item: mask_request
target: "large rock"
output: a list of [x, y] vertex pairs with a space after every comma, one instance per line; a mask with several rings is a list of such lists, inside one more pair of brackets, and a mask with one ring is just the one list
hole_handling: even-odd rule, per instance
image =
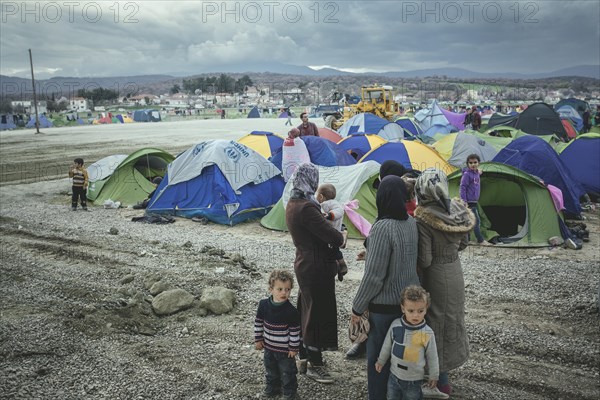
[[157, 315], [169, 315], [188, 308], [192, 306], [194, 300], [194, 296], [188, 292], [182, 289], [173, 289], [161, 293], [152, 300], [152, 308]]
[[149, 290], [150, 294], [154, 296], [155, 296], [161, 293], [172, 289], [173, 287], [168, 283], [161, 280], [152, 285], [152, 286]]
[[218, 315], [229, 312], [233, 309], [235, 298], [234, 292], [232, 290], [222, 287], [210, 287], [203, 290], [199, 306], [208, 310]]

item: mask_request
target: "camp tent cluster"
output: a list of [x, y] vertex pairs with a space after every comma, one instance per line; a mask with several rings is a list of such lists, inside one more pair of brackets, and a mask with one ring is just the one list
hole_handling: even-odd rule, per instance
[[[377, 215], [374, 182], [378, 178], [380, 164], [388, 160], [395, 160], [416, 174], [428, 168], [438, 168], [448, 174], [451, 193], [456, 196], [467, 156], [476, 153], [482, 160], [482, 191], [479, 205], [484, 236], [501, 246], [546, 246], [550, 237], [560, 236], [563, 213], [577, 217], [581, 212], [580, 198], [586, 193], [600, 193], [599, 164], [600, 134], [579, 135], [568, 143], [562, 141], [570, 136], [564, 130], [559, 113], [543, 104], [534, 104], [520, 114], [489, 119], [491, 127], [484, 133], [464, 129], [461, 125], [462, 115], [448, 112], [434, 102], [415, 119], [406, 117], [390, 122], [369, 114], [361, 114], [348, 121], [338, 132], [325, 128], [320, 129], [321, 137], [307, 136], [300, 138], [311, 162], [320, 168], [320, 183], [334, 183], [338, 192], [337, 200], [347, 206], [345, 220], [350, 237], [358, 238], [367, 235], [364, 227], [373, 223]], [[206, 219], [216, 223], [232, 225], [252, 219], [260, 219], [263, 227], [285, 231], [285, 209], [292, 181], [285, 182], [282, 173], [286, 139], [274, 132], [254, 131], [237, 140], [212, 140], [196, 144], [175, 157], [159, 149], [141, 149], [129, 155], [113, 155], [91, 165], [89, 199], [98, 205], [109, 199], [131, 205], [150, 197], [147, 213]], [[577, 117], [568, 105], [562, 105], [561, 114], [577, 125]], [[556, 209], [551, 191], [562, 193], [563, 210]], [[157, 188], [151, 181], [157, 176], [164, 178]], [[257, 109], [252, 109], [247, 117], [261, 117]]]

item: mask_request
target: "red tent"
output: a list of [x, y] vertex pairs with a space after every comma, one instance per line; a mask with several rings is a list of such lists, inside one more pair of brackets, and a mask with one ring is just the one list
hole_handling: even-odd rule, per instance
[[328, 128], [318, 128], [319, 136], [329, 140], [335, 143], [338, 143], [342, 138], [338, 133]]
[[561, 120], [562, 122], [562, 124], [566, 132], [568, 137], [571, 139], [577, 137], [577, 133], [575, 129], [568, 120], [564, 119], [566, 120]]

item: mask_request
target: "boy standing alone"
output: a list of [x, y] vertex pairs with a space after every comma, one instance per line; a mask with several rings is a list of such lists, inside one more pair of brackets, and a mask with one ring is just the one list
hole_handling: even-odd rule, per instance
[[467, 203], [469, 208], [476, 217], [476, 221], [474, 231], [478, 244], [489, 245], [490, 243], [485, 240], [481, 233], [480, 226], [480, 218], [478, 210], [478, 203], [480, 195], [481, 185], [481, 180], [480, 178], [482, 171], [478, 169], [480, 161], [480, 156], [476, 154], [472, 154], [467, 157], [467, 168], [463, 169], [463, 173], [460, 184], [460, 198]]
[[264, 393], [267, 397], [274, 397], [279, 395], [283, 389], [284, 399], [291, 400], [296, 399], [297, 385], [297, 370], [295, 357], [298, 353], [300, 344], [300, 315], [296, 308], [289, 302], [290, 295], [293, 284], [293, 276], [290, 272], [282, 270], [274, 270], [269, 277], [269, 298], [260, 300], [254, 325], [255, 341], [255, 349], [264, 351], [264, 362], [266, 373], [266, 387]]
[[76, 158], [74, 162], [69, 171], [69, 177], [72, 178], [72, 211], [76, 211], [78, 198], [80, 202], [83, 210], [87, 211], [86, 193], [88, 186], [88, 175], [87, 170], [83, 167], [84, 163], [83, 158]]

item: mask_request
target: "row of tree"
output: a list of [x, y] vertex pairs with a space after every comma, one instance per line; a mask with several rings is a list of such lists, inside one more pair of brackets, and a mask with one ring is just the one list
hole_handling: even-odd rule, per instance
[[[247, 74], [240, 78], [236, 79], [226, 74], [221, 74], [220, 76], [204, 77], [200, 77], [189, 79], [184, 79], [182, 84], [184, 92], [197, 94], [202, 93], [242, 93], [246, 91], [249, 86], [253, 86], [253, 82]], [[179, 85], [174, 85], [170, 93], [178, 93], [174, 89], [179, 89]]]

